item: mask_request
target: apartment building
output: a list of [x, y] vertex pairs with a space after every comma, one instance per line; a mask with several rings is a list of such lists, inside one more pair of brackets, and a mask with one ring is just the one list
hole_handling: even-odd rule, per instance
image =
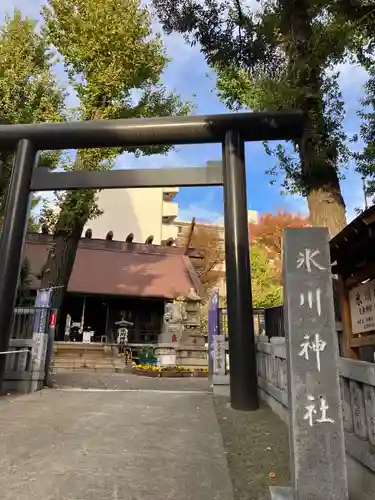
[[[204, 227], [210, 229], [219, 231], [224, 242], [224, 223], [197, 223], [197, 226]], [[191, 221], [187, 221], [176, 219], [172, 224], [177, 227], [178, 234], [182, 234], [187, 230], [186, 228], [190, 227]], [[257, 211], [252, 210], [248, 210], [248, 224], [258, 224], [259, 220], [259, 216]]]
[[98, 205], [103, 212], [101, 216], [88, 222], [84, 230], [91, 228], [93, 238], [104, 239], [109, 231], [113, 232], [115, 240], [125, 240], [128, 234], [134, 233], [134, 242], [143, 244], [150, 235], [154, 237], [153, 243], [159, 245], [169, 238], [176, 239], [178, 229], [174, 222], [178, 215], [178, 204], [174, 200], [180, 188], [171, 188], [141, 188], [104, 190], [99, 193]]

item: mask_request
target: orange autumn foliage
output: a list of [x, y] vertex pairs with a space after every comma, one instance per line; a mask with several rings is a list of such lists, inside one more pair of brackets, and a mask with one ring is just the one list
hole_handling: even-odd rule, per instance
[[249, 224], [250, 244], [257, 244], [264, 248], [267, 252], [270, 264], [274, 267], [275, 273], [280, 283], [282, 280], [282, 256], [283, 234], [283, 230], [288, 227], [298, 228], [307, 227], [311, 225], [309, 218], [302, 215], [280, 210], [275, 214], [265, 213], [261, 216], [258, 224]]
[[[223, 235], [218, 227], [207, 225], [203, 225], [197, 224], [194, 229], [190, 243], [190, 247], [199, 251], [204, 259], [191, 259], [202, 285], [203, 291], [207, 294], [218, 282], [223, 273], [222, 268], [225, 256]], [[188, 238], [189, 228], [188, 227], [179, 235], [177, 245], [185, 248]]]

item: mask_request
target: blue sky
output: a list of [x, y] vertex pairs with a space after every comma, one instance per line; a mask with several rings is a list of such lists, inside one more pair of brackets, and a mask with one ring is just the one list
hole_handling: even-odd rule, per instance
[[[194, 114], [211, 114], [227, 112], [225, 106], [219, 102], [215, 94], [215, 78], [207, 66], [197, 47], [192, 48], [185, 44], [181, 37], [177, 35], [163, 36], [167, 52], [172, 61], [164, 73], [163, 82], [169, 89], [181, 94], [182, 98], [193, 102], [196, 107]], [[275, 160], [267, 156], [261, 143], [247, 143], [246, 148], [248, 208], [261, 212], [274, 212], [279, 208], [297, 212], [306, 212], [306, 201], [300, 197], [281, 195], [278, 185], [270, 186], [266, 170], [274, 165]], [[197, 145], [195, 146], [180, 146], [166, 156], [156, 155], [152, 157], [135, 159], [132, 155], [123, 155], [118, 159], [116, 168], [157, 168], [181, 166], [204, 166], [207, 160], [221, 160], [221, 145]], [[191, 219], [194, 215], [198, 220], [211, 222], [221, 219], [223, 210], [222, 188], [182, 188], [177, 199], [180, 208], [179, 217], [183, 219]], [[340, 68], [341, 72], [340, 82], [346, 105], [346, 113], [345, 128], [350, 135], [358, 132], [360, 122], [356, 114], [360, 106], [359, 102], [362, 94], [362, 87], [366, 80], [366, 74], [361, 68], [344, 65]], [[348, 220], [352, 219], [355, 207], [363, 207], [364, 203], [360, 177], [350, 167], [346, 173], [346, 178], [342, 183], [342, 189], [347, 208]], [[5, 12], [12, 12], [16, 6], [25, 14], [38, 19], [42, 0], [2, 0], [0, 8], [0, 21], [2, 21]], [[63, 79], [64, 75], [59, 72], [59, 77]]]

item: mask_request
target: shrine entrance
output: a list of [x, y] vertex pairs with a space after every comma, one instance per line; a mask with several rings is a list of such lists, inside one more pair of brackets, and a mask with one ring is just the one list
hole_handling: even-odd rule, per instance
[[[0, 125], [0, 151], [16, 151], [8, 195], [0, 248], [0, 352], [7, 352], [29, 210], [29, 195], [31, 191], [48, 191], [61, 190], [188, 186], [211, 186], [224, 185], [224, 210], [228, 325], [231, 374], [230, 383], [232, 408], [243, 410], [256, 410], [258, 405], [256, 360], [252, 304], [246, 193], [245, 142], [252, 141], [300, 139], [303, 128], [303, 116], [300, 111], [271, 113], [245, 113], [202, 116], [172, 117], [141, 119], [128, 119], [47, 124], [13, 125]], [[133, 170], [62, 172], [54, 173], [36, 165], [39, 151], [88, 148], [135, 147], [163, 145], [201, 144], [203, 143], [221, 143], [223, 148], [222, 159], [222, 168], [186, 168], [151, 170]], [[0, 383], [4, 374], [5, 356], [0, 356]]]

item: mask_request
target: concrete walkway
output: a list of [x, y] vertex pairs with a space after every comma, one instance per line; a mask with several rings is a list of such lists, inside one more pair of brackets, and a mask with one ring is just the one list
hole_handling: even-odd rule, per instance
[[233, 493], [220, 431], [211, 395], [202, 391], [154, 391], [144, 390], [139, 392], [106, 390], [47, 390], [27, 396], [4, 398], [0, 400], [0, 483], [2, 500], [208, 500], [233, 500]]

